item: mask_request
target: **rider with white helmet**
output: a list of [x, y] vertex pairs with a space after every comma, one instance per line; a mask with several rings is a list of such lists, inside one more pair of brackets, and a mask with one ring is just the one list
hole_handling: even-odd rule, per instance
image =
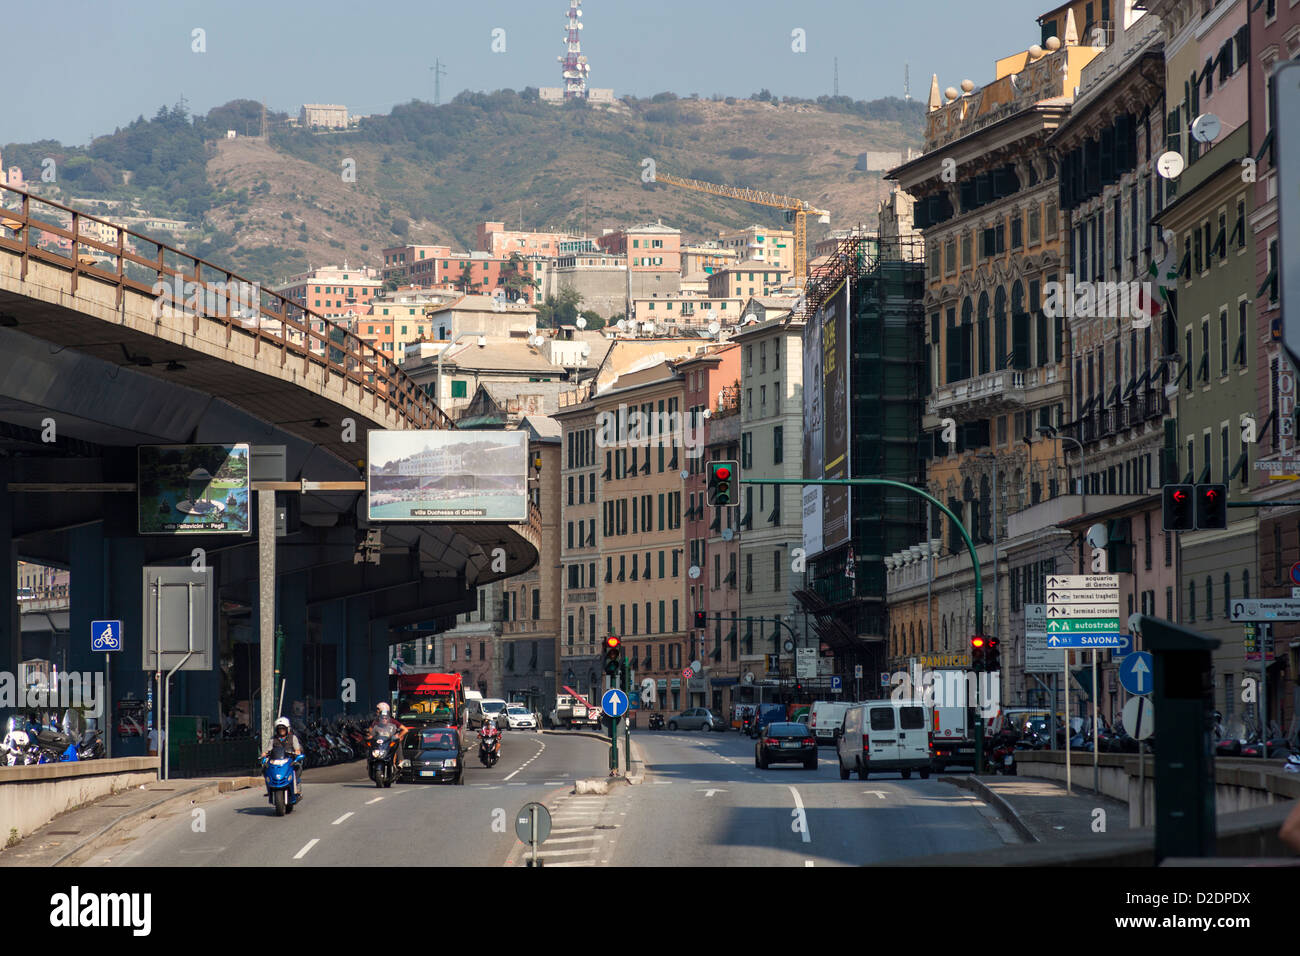
[[[275, 721], [272, 742], [272, 749], [277, 743], [283, 747], [287, 755], [298, 755], [304, 752], [302, 745], [298, 737], [293, 733], [289, 718], [281, 716]], [[295, 792], [300, 798], [301, 792], [300, 769], [295, 767]], [[270, 752], [269, 748], [263, 757], [269, 756]]]

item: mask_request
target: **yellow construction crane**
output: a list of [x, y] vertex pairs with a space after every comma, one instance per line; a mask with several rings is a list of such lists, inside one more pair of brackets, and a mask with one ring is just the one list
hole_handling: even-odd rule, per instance
[[794, 277], [801, 285], [807, 276], [806, 217], [809, 213], [818, 216], [821, 223], [829, 223], [829, 213], [801, 200], [766, 191], [720, 185], [701, 181], [685, 179], [658, 172], [654, 180], [670, 185], [785, 210], [788, 218], [792, 218], [795, 226]]

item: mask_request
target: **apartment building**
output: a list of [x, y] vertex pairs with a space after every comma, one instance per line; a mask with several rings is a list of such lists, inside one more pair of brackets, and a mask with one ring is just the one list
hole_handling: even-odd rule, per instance
[[512, 252], [524, 256], [536, 256], [553, 258], [561, 254], [563, 244], [581, 241], [579, 237], [567, 233], [518, 230], [507, 230], [503, 222], [485, 221], [478, 225], [476, 232], [476, 249], [495, 258], [507, 258]]
[[[445, 348], [427, 343], [416, 348], [406, 361], [404, 369], [418, 385], [431, 395], [443, 410], [454, 417], [458, 411], [468, 405], [481, 384], [524, 385], [532, 383], [558, 382], [567, 379], [567, 371], [551, 364], [524, 340], [485, 336], [481, 346], [478, 338], [472, 336]], [[441, 364], [438, 354], [421, 354], [425, 349], [441, 351]]]
[[783, 287], [791, 273], [791, 268], [787, 266], [778, 266], [754, 259], [749, 259], [715, 271], [708, 279], [709, 296], [715, 298], [747, 298], [755, 296], [768, 296], [776, 294], [777, 290]]
[[[313, 330], [324, 334], [336, 325], [347, 327], [358, 318], [368, 314], [372, 301], [382, 294], [383, 283], [376, 270], [368, 267], [350, 268], [346, 262], [340, 267], [320, 267], [288, 278], [271, 290], [324, 318], [312, 321]], [[301, 320], [302, 313], [290, 314], [292, 319]]]
[[757, 225], [752, 225], [746, 229], [720, 232], [717, 242], [722, 248], [734, 252], [737, 260], [742, 261], [750, 260], [762, 263], [768, 267], [783, 268], [788, 272], [794, 267], [794, 234], [792, 230], [770, 229]]
[[596, 240], [599, 247], [611, 254], [624, 257], [627, 267], [627, 300], [668, 295], [679, 291], [681, 280], [681, 231], [658, 223], [649, 223], [616, 231], [609, 230]]
[[408, 285], [427, 287], [435, 285], [436, 264], [439, 258], [448, 259], [452, 256], [451, 247], [444, 245], [429, 245], [406, 244], [382, 249], [383, 260], [382, 275], [385, 284]]
[[718, 685], [710, 687], [710, 708], [715, 714], [732, 716], [734, 707], [765, 675], [761, 665], [763, 656], [752, 649], [752, 632], [745, 628], [741, 613], [739, 508], [708, 508], [705, 464], [710, 461], [740, 461], [740, 386], [738, 381], [719, 389], [717, 394], [698, 398], [712, 411], [706, 423], [704, 457], [691, 460], [687, 512], [690, 567], [697, 570], [690, 583], [695, 608], [706, 612], [705, 645], [711, 648], [709, 658], [718, 672]]
[[[1269, 81], [1274, 69], [1284, 61], [1300, 58], [1300, 3], [1268, 1], [1251, 5], [1249, 39], [1251, 154], [1256, 164], [1254, 210], [1249, 219], [1250, 240], [1255, 250], [1255, 278], [1251, 287], [1256, 313], [1255, 341], [1247, 345], [1255, 352], [1256, 421], [1260, 424], [1257, 466], [1252, 479], [1252, 493], [1256, 500], [1293, 498], [1294, 483], [1270, 479], [1270, 474], [1294, 474], [1297, 462], [1293, 391], [1288, 399], [1282, 398], [1283, 379], [1297, 380], [1296, 370], [1272, 331], [1281, 324], [1279, 285], [1279, 216], [1278, 193], [1283, 184], [1277, 166], [1273, 138], [1274, 85]], [[1290, 567], [1300, 559], [1300, 511], [1280, 506], [1260, 512], [1258, 543], [1259, 580], [1257, 594], [1262, 597], [1290, 597]], [[1272, 625], [1276, 658], [1269, 668], [1266, 698], [1271, 718], [1285, 728], [1293, 726], [1297, 711], [1294, 676], [1300, 673], [1300, 626], [1290, 621]], [[1241, 714], [1238, 706], [1224, 718]], [[1279, 427], [1283, 419], [1293, 424]], [[1289, 688], [1285, 676], [1293, 678]]]
[[[1250, 0], [1155, 0], [1148, 9], [1160, 18], [1164, 35], [1166, 71], [1167, 149], [1185, 157], [1185, 169], [1174, 179], [1156, 223], [1176, 237], [1178, 263], [1169, 352], [1180, 352], [1174, 418], [1169, 427], [1171, 473], [1189, 482], [1227, 482], [1229, 502], [1248, 496], [1254, 454], [1251, 443], [1242, 441], [1242, 417], [1256, 408], [1256, 250], [1246, 227], [1255, 204], [1255, 185], [1244, 181], [1241, 162], [1252, 146], [1249, 114], [1251, 41], [1248, 20]], [[1227, 530], [1184, 532], [1180, 536], [1181, 621], [1222, 642], [1214, 653], [1216, 698], [1226, 707], [1239, 692], [1239, 677], [1244, 657], [1243, 628], [1229, 619], [1232, 599], [1259, 592], [1258, 511], [1250, 508], [1229, 509]], [[1208, 112], [1224, 118], [1222, 131], [1208, 143], [1193, 136], [1193, 120]]]
[[552, 414], [560, 428], [562, 456], [558, 471], [561, 487], [561, 520], [555, 537], [559, 543], [560, 591], [558, 602], [561, 625], [557, 655], [554, 693], [562, 693], [566, 685], [584, 694], [595, 694], [602, 686], [601, 641], [610, 631], [600, 629], [600, 543], [597, 520], [601, 517], [597, 487], [601, 455], [597, 442], [598, 423], [596, 407], [590, 402], [573, 402]]
[[681, 247], [681, 274], [684, 280], [690, 276], [709, 275], [720, 269], [734, 264], [743, 257], [736, 248], [724, 248], [718, 240], [700, 244]]

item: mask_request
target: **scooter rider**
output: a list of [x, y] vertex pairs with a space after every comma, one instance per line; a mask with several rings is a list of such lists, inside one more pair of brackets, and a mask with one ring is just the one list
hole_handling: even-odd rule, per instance
[[[276, 743], [280, 744], [287, 754], [295, 757], [304, 753], [303, 747], [297, 735], [292, 732], [290, 722], [287, 717], [281, 717], [276, 720], [274, 727], [273, 746], [261, 756], [268, 757]], [[295, 766], [295, 796], [301, 798], [300, 766]]]
[[495, 722], [488, 720], [484, 720], [479, 728], [480, 745], [492, 746], [495, 737], [496, 746], [500, 747], [500, 730], [496, 727]]

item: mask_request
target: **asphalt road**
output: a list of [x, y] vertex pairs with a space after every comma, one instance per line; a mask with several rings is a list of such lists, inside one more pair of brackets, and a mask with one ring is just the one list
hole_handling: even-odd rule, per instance
[[366, 776], [365, 761], [306, 771], [303, 799], [292, 813], [277, 819], [263, 789], [237, 791], [149, 823], [123, 835], [122, 841], [101, 850], [87, 866], [322, 866], [393, 865], [502, 866], [518, 844], [512, 815], [530, 800], [562, 807], [576, 779], [608, 774], [608, 748], [592, 738], [517, 731], [506, 733], [501, 762], [488, 770], [477, 760], [477, 748], [469, 749], [464, 785], [397, 783], [386, 789], [377, 788]]
[[840, 781], [833, 747], [821, 747], [818, 770], [805, 770], [800, 764], [774, 765], [765, 771], [754, 767], [754, 741], [737, 733], [669, 732], [643, 732], [636, 738], [649, 768], [642, 786], [627, 788], [628, 808], [609, 865], [726, 866], [730, 867], [860, 865], [924, 855], [992, 849], [1019, 840], [994, 812], [967, 792], [936, 778], [903, 780], [898, 773]]

